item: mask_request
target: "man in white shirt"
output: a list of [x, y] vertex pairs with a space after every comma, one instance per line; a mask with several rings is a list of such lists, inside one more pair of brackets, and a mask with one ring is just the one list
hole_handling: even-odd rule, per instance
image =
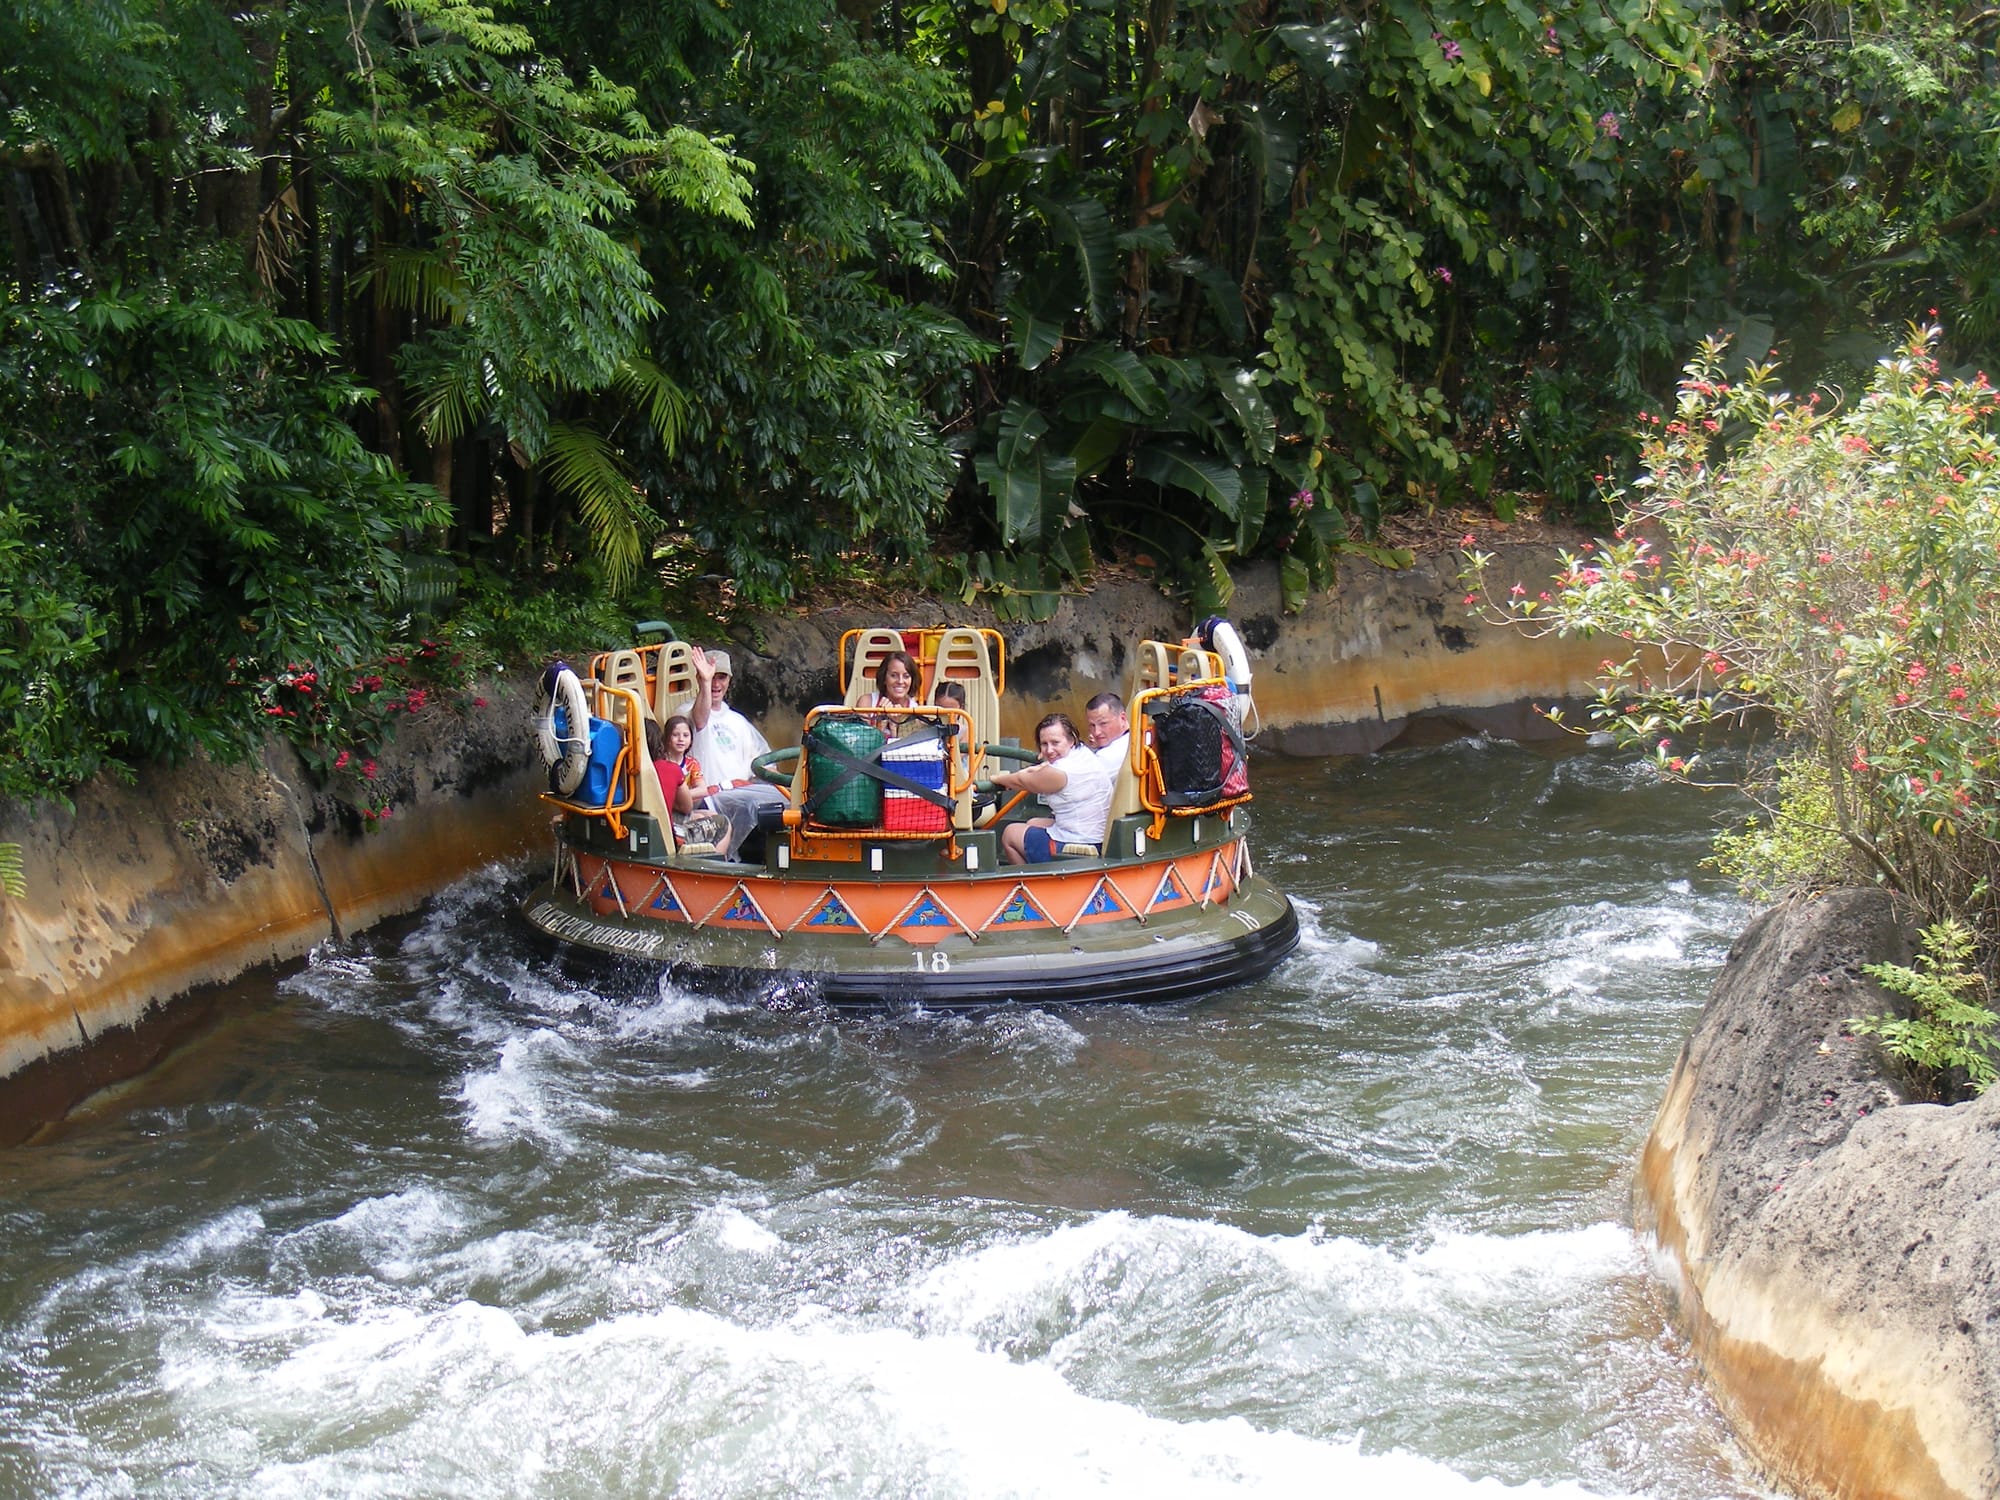
[[779, 787], [753, 779], [751, 761], [771, 748], [768, 742], [749, 720], [724, 701], [733, 681], [730, 656], [723, 651], [704, 652], [697, 647], [691, 655], [699, 686], [688, 713], [695, 732], [691, 751], [700, 762], [706, 779], [718, 789], [711, 800], [714, 808], [730, 821], [726, 851], [742, 850], [746, 837], [756, 828], [758, 808], [784, 804], [787, 794]]
[[1106, 691], [1090, 699], [1086, 708], [1086, 737], [1088, 745], [1115, 778], [1129, 752], [1129, 717], [1119, 694]]

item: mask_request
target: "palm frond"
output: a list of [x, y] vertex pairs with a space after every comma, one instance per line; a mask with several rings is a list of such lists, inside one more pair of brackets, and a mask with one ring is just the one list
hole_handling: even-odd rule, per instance
[[671, 457], [677, 450], [693, 408], [685, 391], [650, 358], [634, 355], [621, 362], [614, 376], [616, 387], [643, 409], [666, 454]]
[[386, 303], [442, 321], [457, 322], [463, 315], [469, 299], [469, 287], [453, 265], [434, 251], [392, 247], [384, 250], [377, 258], [376, 269]]
[[540, 461], [552, 485], [576, 499], [594, 550], [606, 569], [607, 580], [615, 590], [626, 586], [636, 575], [653, 522], [642, 493], [616, 451], [598, 432], [571, 423], [551, 423]]

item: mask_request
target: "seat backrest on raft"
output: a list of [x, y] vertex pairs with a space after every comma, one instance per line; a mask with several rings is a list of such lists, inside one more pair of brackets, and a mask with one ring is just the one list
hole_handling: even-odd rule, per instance
[[1107, 817], [1107, 824], [1123, 817], [1147, 811], [1141, 799], [1142, 778], [1133, 766], [1130, 750], [1150, 740], [1150, 726], [1134, 721], [1131, 726], [1133, 745], [1128, 747], [1128, 754], [1121, 759], [1114, 775], [1112, 796]]
[[652, 706], [647, 701], [648, 694], [647, 669], [644, 655], [639, 649], [628, 648], [607, 652], [596, 661], [596, 679], [606, 687], [628, 689], [638, 694], [642, 704], [650, 715]]
[[950, 627], [940, 634], [935, 653], [931, 687], [933, 702], [937, 685], [946, 681], [956, 682], [965, 690], [967, 711], [972, 721], [972, 738], [975, 743], [991, 742], [999, 738], [1000, 718], [997, 684], [987, 639], [983, 631], [973, 627]]
[[694, 670], [692, 646], [687, 642], [676, 640], [662, 643], [655, 658], [652, 709], [656, 720], [662, 724], [675, 713], [686, 713], [699, 689], [699, 680]]
[[[875, 678], [883, 662], [891, 654], [905, 650], [902, 633], [898, 630], [884, 627], [869, 627], [858, 632], [855, 647], [855, 657], [847, 679], [843, 702], [846, 707], [857, 707], [863, 698], [873, 695], [877, 690]], [[921, 690], [922, 683], [913, 684], [914, 689]]]

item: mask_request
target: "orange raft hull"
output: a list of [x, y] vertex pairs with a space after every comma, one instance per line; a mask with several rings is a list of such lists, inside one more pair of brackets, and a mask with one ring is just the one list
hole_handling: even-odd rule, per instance
[[801, 980], [825, 1002], [957, 1005], [1022, 1002], [1155, 1001], [1180, 999], [1265, 975], [1297, 945], [1297, 920], [1288, 899], [1252, 871], [1245, 839], [1233, 836], [1147, 858], [957, 872], [862, 875], [853, 866], [783, 871], [714, 861], [658, 862], [564, 845], [553, 882], [528, 896], [522, 909], [530, 923], [553, 940], [609, 958], [668, 966], [691, 983], [794, 995]]

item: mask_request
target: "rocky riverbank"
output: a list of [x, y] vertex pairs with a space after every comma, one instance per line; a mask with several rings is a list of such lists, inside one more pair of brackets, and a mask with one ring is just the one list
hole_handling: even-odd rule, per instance
[[1639, 1166], [1638, 1219], [1656, 1237], [1681, 1319], [1715, 1393], [1747, 1444], [1780, 1483], [1801, 1494], [1844, 1500], [1985, 1500], [2000, 1493], [2000, 1094], [1952, 1107], [1903, 1103], [1883, 1078], [1875, 1043], [1846, 1036], [1845, 1019], [1899, 1004], [1860, 972], [1870, 962], [1909, 962], [1911, 937], [1882, 891], [1850, 889], [1768, 910], [1743, 933], [1677, 1066]]

